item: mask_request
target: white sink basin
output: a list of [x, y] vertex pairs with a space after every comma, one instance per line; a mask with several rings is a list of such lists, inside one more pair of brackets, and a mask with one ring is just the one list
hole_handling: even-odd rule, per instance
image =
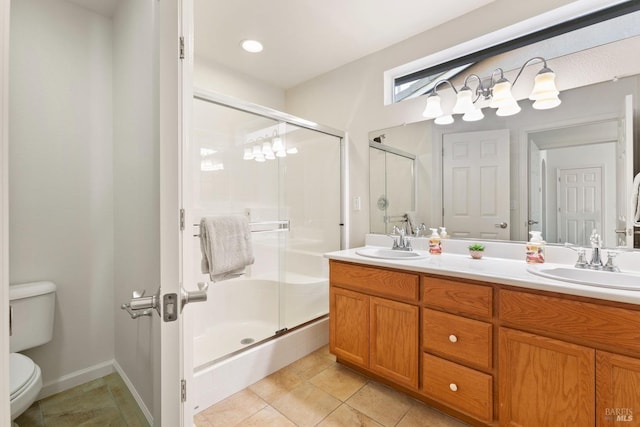
[[383, 248], [373, 248], [369, 247], [356, 250], [356, 254], [367, 257], [373, 258], [393, 260], [417, 260], [426, 258], [430, 255], [427, 252], [414, 250], [410, 251], [395, 250]]
[[586, 285], [596, 286], [626, 290], [635, 290], [640, 291], [640, 275], [629, 273], [612, 272], [584, 269], [580, 269], [572, 267], [559, 267], [529, 266], [528, 271], [533, 274], [556, 280]]

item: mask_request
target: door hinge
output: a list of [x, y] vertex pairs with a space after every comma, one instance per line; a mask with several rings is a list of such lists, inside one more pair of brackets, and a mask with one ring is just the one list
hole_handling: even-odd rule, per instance
[[185, 51], [184, 38], [182, 35], [179, 39], [179, 57], [180, 59], [184, 59], [185, 57]]
[[186, 402], [186, 380], [182, 379], [181, 382], [181, 402]]
[[180, 231], [184, 231], [185, 227], [185, 211], [184, 209], [180, 209], [179, 213], [180, 217], [179, 221], [180, 227]]

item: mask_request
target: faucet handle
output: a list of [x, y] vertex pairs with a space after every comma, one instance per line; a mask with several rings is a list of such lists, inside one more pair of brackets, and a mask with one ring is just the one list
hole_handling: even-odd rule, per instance
[[588, 263], [586, 259], [585, 253], [585, 249], [580, 247], [579, 247], [575, 249], [574, 249], [577, 253], [578, 254], [578, 258], [575, 264], [576, 269], [577, 268], [581, 268], [583, 269], [588, 267]]
[[620, 271], [619, 267], [615, 265], [615, 258], [619, 253], [619, 251], [615, 250], [607, 250], [607, 259], [606, 263], [603, 268], [603, 270], [613, 272], [620, 272]]

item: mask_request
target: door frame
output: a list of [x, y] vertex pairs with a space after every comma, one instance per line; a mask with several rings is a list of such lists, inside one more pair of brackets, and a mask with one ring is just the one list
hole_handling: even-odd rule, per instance
[[[9, 274], [8, 270], [9, 264], [9, 251], [8, 218], [9, 213], [8, 200], [8, 128], [9, 120], [8, 116], [9, 100], [9, 40], [10, 18], [10, 0], [0, 0], [0, 144], [0, 302], [1, 306], [0, 313], [9, 313]], [[9, 385], [9, 331], [8, 318], [3, 315], [0, 319], [0, 395], [5, 397], [0, 400], [0, 414], [10, 414]], [[2, 424], [6, 421], [10, 422], [10, 420], [0, 420]]]

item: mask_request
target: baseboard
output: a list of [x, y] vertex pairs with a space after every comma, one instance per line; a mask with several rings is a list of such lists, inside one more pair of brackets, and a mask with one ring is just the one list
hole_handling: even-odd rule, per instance
[[76, 371], [44, 384], [37, 398], [39, 400], [74, 387], [94, 380], [110, 374], [114, 372], [114, 360], [110, 360], [81, 370]]
[[150, 426], [153, 426], [153, 417], [151, 413], [138, 393], [133, 384], [125, 373], [121, 366], [114, 359], [113, 366], [118, 373], [121, 377], [146, 418]]

